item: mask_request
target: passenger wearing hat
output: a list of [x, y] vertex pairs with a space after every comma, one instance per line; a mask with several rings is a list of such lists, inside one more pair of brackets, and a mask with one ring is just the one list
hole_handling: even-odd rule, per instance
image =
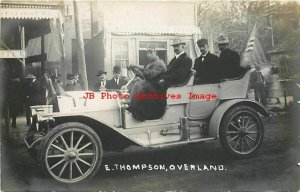
[[156, 100], [150, 99], [137, 99], [137, 94], [165, 94], [165, 90], [158, 86], [158, 82], [161, 78], [162, 74], [167, 71], [164, 61], [159, 58], [154, 48], [149, 48], [147, 51], [147, 56], [150, 62], [150, 63], [145, 65], [145, 67], [135, 66], [128, 66], [133, 70], [137, 69], [141, 72], [145, 79], [144, 80], [136, 81], [133, 86], [130, 93], [130, 105], [128, 110], [132, 113], [133, 117], [138, 120], [149, 120], [158, 119], [162, 117], [165, 111], [166, 105], [166, 98]]
[[94, 86], [93, 90], [95, 91], [104, 90], [106, 89], [107, 82], [106, 77], [107, 72], [101, 70], [99, 71], [98, 72], [96, 76], [98, 77], [98, 81]]
[[127, 81], [128, 82], [125, 77], [121, 76], [121, 67], [119, 66], [114, 66], [113, 71], [113, 77], [112, 79], [107, 81], [107, 83], [106, 88], [109, 89], [121, 89], [122, 86], [126, 85]]
[[73, 74], [67, 74], [67, 83], [65, 87], [64, 88], [65, 91], [79, 91], [83, 90], [80, 84], [75, 82], [75, 78]]
[[228, 38], [221, 34], [218, 39], [218, 46], [221, 53], [218, 60], [218, 68], [219, 78], [222, 79], [234, 78], [238, 76], [240, 72], [240, 57], [238, 53], [238, 52], [235, 51], [230, 49], [229, 46], [229, 42]]
[[196, 70], [196, 76], [195, 74], [194, 84], [199, 84], [216, 83], [218, 78], [217, 75], [217, 62], [218, 58], [216, 55], [212, 54], [208, 51], [208, 40], [206, 39], [201, 39], [197, 41], [197, 44], [200, 50], [201, 54], [201, 56], [195, 59], [194, 69]]
[[180, 84], [186, 81], [186, 80], [190, 73], [190, 70], [192, 66], [192, 60], [184, 51], [185, 45], [186, 43], [180, 39], [175, 39], [172, 45], [174, 50], [175, 56], [170, 62], [168, 66], [167, 65], [167, 70], [160, 81], [159, 82], [160, 85], [164, 87], [171, 87], [171, 86]]

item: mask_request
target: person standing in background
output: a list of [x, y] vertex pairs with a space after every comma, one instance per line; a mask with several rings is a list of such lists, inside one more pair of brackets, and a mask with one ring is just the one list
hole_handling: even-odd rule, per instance
[[96, 76], [98, 77], [98, 82], [94, 85], [93, 90], [94, 91], [105, 90], [106, 88], [107, 83], [106, 76], [107, 72], [100, 70], [97, 74]]
[[106, 88], [109, 89], [121, 89], [122, 86], [126, 85], [127, 81], [126, 78], [121, 76], [121, 67], [119, 66], [114, 66], [113, 71], [113, 77], [112, 79], [107, 81], [107, 83]]
[[17, 116], [22, 110], [22, 97], [21, 82], [20, 78], [17, 73], [17, 70], [14, 68], [12, 68], [12, 70], [9, 76], [7, 87], [8, 92], [7, 96], [9, 113], [11, 120], [11, 124], [13, 128], [17, 128], [16, 121]]
[[265, 106], [266, 106], [267, 102], [266, 101], [266, 94], [265, 85], [265, 81], [264, 77], [261, 72], [261, 67], [259, 65], [255, 65], [255, 71], [253, 71], [250, 75], [250, 88], [254, 89], [255, 99], [255, 100], [259, 102]]

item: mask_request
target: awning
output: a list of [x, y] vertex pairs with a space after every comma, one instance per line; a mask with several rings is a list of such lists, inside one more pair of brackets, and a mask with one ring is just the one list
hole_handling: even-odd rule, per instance
[[1, 7], [0, 16], [1, 19], [30, 19], [34, 20], [47, 19], [59, 19], [61, 22], [62, 24], [63, 18], [60, 10], [56, 9], [34, 8], [5, 8]]
[[136, 35], [140, 34], [151, 35], [184, 35], [201, 34], [201, 32], [199, 28], [191, 26], [114, 26], [110, 25], [105, 27], [106, 31], [117, 35], [131, 35], [136, 34]]

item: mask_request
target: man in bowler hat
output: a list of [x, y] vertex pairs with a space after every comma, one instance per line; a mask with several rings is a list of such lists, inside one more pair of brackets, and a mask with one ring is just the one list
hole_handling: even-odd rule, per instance
[[112, 79], [107, 81], [107, 83], [106, 88], [109, 89], [121, 89], [122, 86], [126, 85], [127, 81], [125, 77], [121, 76], [121, 67], [119, 66], [114, 66], [113, 71], [113, 77]]
[[107, 85], [107, 83], [106, 76], [107, 72], [101, 70], [99, 71], [98, 72], [96, 76], [98, 77], [98, 81], [94, 86], [93, 91], [105, 90]]
[[159, 82], [160, 85], [167, 88], [168, 87], [172, 87], [170, 86], [181, 84], [186, 81], [186, 80], [190, 73], [190, 70], [192, 66], [192, 59], [186, 54], [184, 50], [185, 46], [186, 43], [180, 39], [175, 39], [173, 42], [172, 46], [174, 50], [175, 56], [170, 62], [168, 66], [167, 65], [167, 70], [160, 81]]
[[241, 69], [240, 68], [240, 57], [238, 53], [238, 52], [235, 51], [230, 49], [229, 46], [229, 42], [228, 37], [225, 37], [222, 33], [218, 38], [218, 46], [221, 53], [218, 60], [218, 68], [219, 78], [222, 79], [226, 79], [238, 77], [239, 74]]
[[197, 41], [197, 44], [200, 50], [201, 54], [201, 56], [195, 59], [194, 69], [196, 70], [196, 76], [195, 74], [194, 84], [201, 84], [216, 83], [218, 78], [217, 77], [217, 65], [218, 57], [208, 51], [208, 40], [206, 39], [201, 39]]

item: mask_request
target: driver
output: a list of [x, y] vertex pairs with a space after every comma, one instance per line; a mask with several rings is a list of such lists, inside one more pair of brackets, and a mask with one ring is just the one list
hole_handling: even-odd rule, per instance
[[150, 99], [144, 98], [146, 99], [137, 98], [137, 95], [145, 94], [147, 95], [154, 94], [165, 94], [165, 89], [159, 86], [158, 82], [161, 77], [163, 73], [167, 71], [166, 66], [163, 60], [159, 59], [155, 49], [151, 48], [147, 50], [147, 56], [150, 62], [149, 64], [145, 65], [145, 67], [136, 66], [130, 65], [129, 69], [133, 70], [137, 76], [144, 78], [143, 80], [139, 80], [135, 82], [131, 90], [130, 95], [131, 96], [130, 101], [130, 105], [128, 110], [131, 112], [134, 118], [141, 121], [145, 120], [158, 119], [164, 114], [166, 105], [166, 99]]

